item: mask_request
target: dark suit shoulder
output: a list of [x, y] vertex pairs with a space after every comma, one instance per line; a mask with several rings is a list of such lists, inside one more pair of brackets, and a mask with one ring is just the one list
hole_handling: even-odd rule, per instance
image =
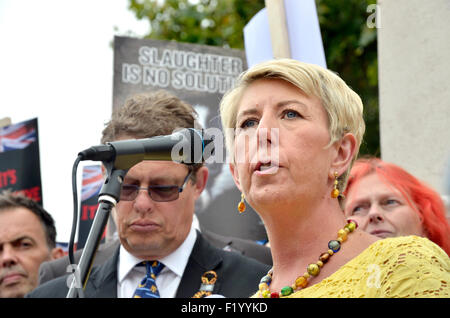
[[[183, 277], [181, 288], [185, 282], [183, 289], [187, 286], [195, 286], [195, 293], [200, 286], [202, 274], [208, 271], [214, 271], [217, 276], [217, 281], [214, 288], [214, 293], [218, 294], [231, 298], [243, 298], [248, 297], [257, 291], [259, 281], [269, 270], [270, 266], [262, 263], [254, 259], [246, 257], [235, 252], [223, 250], [213, 246], [198, 233], [198, 237]], [[192, 297], [192, 290], [184, 293], [179, 292], [177, 297]]]
[[[55, 260], [44, 262], [40, 265], [39, 272], [39, 284], [42, 284], [55, 278], [62, 276], [67, 275], [68, 271], [68, 267], [70, 263], [68, 255], [63, 257]], [[101, 244], [98, 249], [95, 256], [93, 266], [97, 266], [102, 264], [112, 256], [117, 249], [120, 243], [118, 239], [117, 239]], [[83, 250], [77, 250], [74, 254], [74, 258], [76, 263], [78, 263], [81, 256]]]
[[218, 253], [222, 254], [224, 266], [234, 266], [243, 270], [248, 270], [265, 271], [267, 272], [270, 268], [270, 266], [261, 262], [257, 260], [238, 253], [233, 251], [222, 250], [218, 250]]
[[259, 282], [263, 276], [265, 276], [271, 267], [256, 260], [239, 254], [235, 252], [221, 250], [220, 252], [223, 258], [223, 262], [220, 266], [223, 277], [222, 278], [222, 286], [221, 288], [228, 297], [249, 297], [257, 291]]
[[259, 244], [256, 242], [249, 240], [243, 239], [236, 237], [225, 236], [214, 233], [205, 229], [202, 229], [202, 234], [212, 245], [221, 249], [238, 252], [239, 253], [250, 258], [256, 259], [256, 260], [265, 264], [272, 265], [272, 260], [270, 248]]
[[32, 291], [25, 296], [27, 298], [65, 298], [68, 292], [67, 281], [70, 275], [65, 275], [67, 276], [62, 276], [52, 280], [46, 282], [42, 284]]
[[[117, 266], [119, 251], [119, 246], [116, 250], [110, 258], [102, 264], [97, 266], [92, 267], [92, 269], [90, 273], [84, 289], [84, 297], [89, 298], [117, 298]], [[66, 275], [49, 281], [37, 287], [37, 288], [27, 295], [27, 297], [34, 298], [65, 298], [69, 290], [69, 287], [72, 281], [72, 275]]]

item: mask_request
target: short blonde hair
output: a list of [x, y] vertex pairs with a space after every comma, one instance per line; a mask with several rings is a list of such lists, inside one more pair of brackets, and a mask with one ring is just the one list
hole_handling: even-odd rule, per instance
[[[356, 137], [357, 147], [352, 163], [356, 158], [365, 130], [365, 124], [363, 118], [363, 105], [360, 97], [337, 75], [331, 71], [319, 66], [290, 59], [277, 59], [261, 63], [254, 66], [240, 75], [234, 87], [223, 96], [220, 105], [221, 122], [225, 133], [226, 147], [234, 164], [234, 136], [233, 132], [236, 127], [236, 118], [241, 97], [250, 84], [259, 79], [280, 79], [288, 82], [299, 88], [305, 95], [317, 97], [326, 111], [328, 118], [330, 141], [327, 147], [341, 139], [345, 133], [351, 133]], [[348, 169], [339, 179], [339, 190], [343, 191], [351, 165]]]

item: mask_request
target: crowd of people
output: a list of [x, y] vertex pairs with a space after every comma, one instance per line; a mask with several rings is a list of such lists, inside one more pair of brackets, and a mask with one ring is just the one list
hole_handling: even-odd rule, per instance
[[[219, 106], [227, 151], [231, 159], [229, 166], [236, 186], [242, 194], [229, 209], [244, 212], [248, 204], [260, 215], [266, 229], [270, 247], [236, 237], [224, 237], [195, 224], [195, 203], [207, 185], [209, 172], [206, 163], [190, 165], [169, 161], [141, 161], [128, 170], [121, 186], [120, 199], [112, 212], [118, 238], [99, 247], [93, 268], [83, 289], [84, 297], [131, 298], [186, 298], [218, 295], [234, 298], [258, 297], [269, 298], [292, 297], [450, 297], [450, 229], [444, 204], [438, 193], [400, 167], [377, 158], [357, 158], [364, 133], [363, 105], [359, 96], [335, 73], [318, 66], [289, 59], [277, 59], [258, 64], [241, 74], [234, 87], [225, 94]], [[51, 215], [30, 199], [4, 192], [0, 197], [0, 297], [65, 298], [69, 289], [66, 269], [71, 262], [55, 244], [56, 230]], [[122, 107], [114, 110], [102, 133], [101, 143], [166, 135], [180, 128], [197, 128], [195, 108], [170, 93], [163, 90], [131, 96]], [[77, 251], [76, 261], [82, 251]]]

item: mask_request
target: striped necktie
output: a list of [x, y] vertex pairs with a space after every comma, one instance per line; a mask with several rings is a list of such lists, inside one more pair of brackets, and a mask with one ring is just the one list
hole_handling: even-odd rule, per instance
[[146, 266], [146, 275], [138, 286], [132, 298], [161, 298], [155, 282], [157, 276], [165, 265], [157, 261], [144, 261], [135, 266]]

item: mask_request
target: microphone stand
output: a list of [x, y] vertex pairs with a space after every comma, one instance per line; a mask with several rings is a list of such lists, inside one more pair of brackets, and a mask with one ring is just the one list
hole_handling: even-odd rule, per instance
[[[73, 276], [66, 298], [76, 298], [77, 296], [84, 297], [83, 292], [87, 282], [92, 267], [93, 261], [99, 245], [112, 208], [119, 202], [121, 186], [124, 178], [128, 170], [119, 170], [114, 168], [114, 163], [109, 161], [104, 164], [107, 170], [108, 175], [100, 192], [98, 201], [99, 205], [85, 245], [75, 273]], [[70, 276], [67, 283], [69, 287]]]

